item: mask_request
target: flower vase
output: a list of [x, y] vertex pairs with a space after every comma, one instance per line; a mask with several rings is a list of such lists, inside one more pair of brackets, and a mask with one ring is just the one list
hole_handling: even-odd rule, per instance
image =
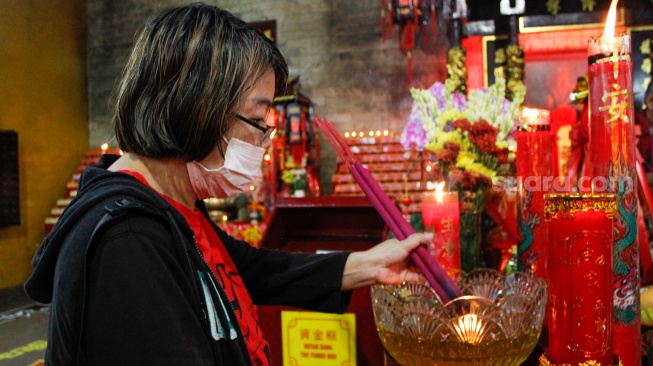
[[481, 267], [482, 229], [482, 222], [483, 208], [487, 190], [483, 189], [473, 190], [467, 190], [463, 189], [459, 190], [460, 204], [460, 243], [461, 269], [466, 272]]
[[472, 270], [480, 267], [481, 259], [482, 225], [482, 212], [477, 210], [462, 210], [460, 213], [460, 244], [461, 268], [464, 272], [468, 272]]

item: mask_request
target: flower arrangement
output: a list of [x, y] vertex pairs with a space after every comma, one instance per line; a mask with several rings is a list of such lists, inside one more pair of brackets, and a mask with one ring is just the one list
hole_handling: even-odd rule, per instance
[[414, 101], [410, 115], [401, 137], [401, 142], [405, 149], [428, 150], [448, 183], [448, 190], [458, 190], [464, 201], [466, 196], [471, 196], [477, 208], [481, 208], [485, 194], [492, 185], [492, 181], [497, 175], [497, 169], [507, 156], [507, 152], [515, 147], [514, 133], [516, 125], [515, 119], [525, 96], [525, 87], [518, 88], [512, 101], [505, 98], [506, 80], [497, 73], [493, 86], [471, 90], [468, 96], [453, 91], [452, 84], [449, 80], [434, 83], [429, 89], [410, 89]]

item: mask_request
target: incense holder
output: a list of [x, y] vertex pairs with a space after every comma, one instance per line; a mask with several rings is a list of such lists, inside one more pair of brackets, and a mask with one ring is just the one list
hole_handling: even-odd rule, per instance
[[542, 329], [547, 296], [545, 280], [519, 271], [506, 276], [492, 269], [477, 269], [467, 274], [461, 273], [455, 279], [464, 295], [447, 303], [443, 304], [427, 283], [405, 283], [398, 285], [376, 285], [372, 287], [373, 310], [378, 334], [388, 353], [399, 363], [406, 366], [431, 365], [520, 365], [534, 350]]

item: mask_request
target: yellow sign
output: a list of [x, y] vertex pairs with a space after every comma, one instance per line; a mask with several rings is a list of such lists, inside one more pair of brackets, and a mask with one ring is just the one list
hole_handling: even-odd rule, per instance
[[281, 317], [282, 331], [283, 365], [288, 366], [356, 366], [356, 329], [355, 314], [330, 314], [310, 312], [282, 311]]

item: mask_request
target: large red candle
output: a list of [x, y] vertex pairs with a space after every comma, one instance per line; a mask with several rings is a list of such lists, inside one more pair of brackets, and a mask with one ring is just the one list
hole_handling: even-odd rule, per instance
[[618, 220], [615, 221], [614, 264], [613, 290], [614, 294], [614, 350], [625, 366], [640, 365], [641, 361], [640, 356], [639, 281], [637, 231], [637, 197], [635, 151], [635, 140], [631, 51], [630, 37], [626, 35], [615, 37], [608, 34], [614, 27], [614, 14], [617, 2], [613, 1], [606, 25], [606, 35], [590, 40], [588, 48], [589, 60], [589, 108], [590, 112], [588, 165], [590, 177], [583, 177], [589, 182], [593, 193], [608, 192], [616, 194], [619, 211]]
[[518, 184], [518, 234], [518, 266], [520, 271], [531, 273], [546, 280], [546, 262], [548, 241], [546, 223], [542, 219], [543, 195], [550, 192], [553, 176], [553, 165], [552, 161], [553, 141], [550, 129], [549, 113], [547, 110], [524, 108], [519, 117], [519, 128], [516, 135], [517, 145], [517, 157], [516, 161]]
[[549, 250], [549, 274], [547, 314], [549, 318], [548, 347], [547, 353], [548, 361], [554, 364], [568, 364], [573, 365], [586, 364], [613, 365], [612, 322], [612, 288], [613, 221], [617, 211], [616, 196], [611, 194], [597, 195], [585, 195], [563, 193], [544, 195], [544, 218], [548, 221], [550, 245]]
[[446, 269], [452, 269], [461, 270], [460, 237], [460, 222], [458, 192], [445, 192], [439, 191], [427, 191], [422, 194], [422, 215], [424, 228], [424, 232], [430, 232], [434, 233], [435, 256], [439, 263]]

